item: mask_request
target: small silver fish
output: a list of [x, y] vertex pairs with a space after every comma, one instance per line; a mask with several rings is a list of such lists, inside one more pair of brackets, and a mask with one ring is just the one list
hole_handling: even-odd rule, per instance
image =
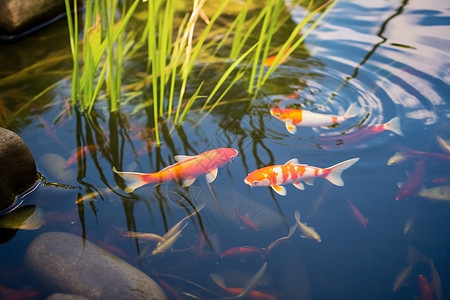
[[309, 227], [305, 224], [300, 221], [300, 215], [299, 211], [295, 211], [294, 215], [298, 226], [304, 237], [316, 240], [317, 242], [321, 242], [321, 238], [319, 234], [317, 233], [313, 227]]
[[436, 136], [437, 141], [440, 147], [445, 151], [450, 153], [450, 143], [439, 136]]
[[393, 156], [388, 159], [387, 164], [388, 165], [396, 165], [401, 163], [405, 161], [408, 157], [405, 153], [400, 152], [396, 152]]
[[446, 185], [444, 186], [440, 186], [429, 188], [423, 188], [418, 191], [418, 195], [422, 197], [426, 198], [432, 201], [435, 201], [450, 202], [450, 185]]
[[405, 283], [407, 279], [410, 275], [413, 267], [413, 265], [409, 265], [399, 272], [394, 281], [392, 291], [395, 292]]
[[191, 217], [199, 212], [205, 206], [203, 206], [185, 217], [168, 230], [166, 234], [163, 236], [161, 241], [157, 244], [155, 248], [150, 255], [154, 255], [163, 253], [172, 248], [176, 241], [177, 241], [183, 230], [187, 225], [190, 217]]

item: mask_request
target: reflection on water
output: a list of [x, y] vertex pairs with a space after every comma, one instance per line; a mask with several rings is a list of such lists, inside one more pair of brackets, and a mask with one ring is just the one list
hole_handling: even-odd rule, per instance
[[[10, 288], [17, 289], [33, 282], [28, 278], [18, 278], [11, 275], [15, 269], [20, 269], [23, 254], [32, 238], [45, 231], [65, 231], [77, 234], [101, 246], [144, 271], [158, 282], [170, 297], [209, 299], [230, 296], [232, 286], [243, 291], [247, 283], [270, 299], [294, 299], [300, 295], [305, 299], [409, 299], [419, 295], [427, 280], [435, 299], [449, 298], [445, 287], [450, 285], [450, 262], [446, 254], [450, 246], [448, 238], [449, 191], [449, 108], [448, 39], [446, 10], [438, 1], [426, 4], [416, 0], [404, 1], [340, 1], [317, 30], [309, 36], [304, 49], [300, 49], [275, 72], [256, 99], [248, 99], [244, 87], [236, 89], [198, 126], [194, 126], [202, 115], [194, 108], [180, 127], [173, 128], [170, 121], [161, 120], [162, 147], [154, 147], [152, 111], [144, 109], [135, 112], [128, 106], [120, 112], [110, 114], [101, 101], [95, 114], [88, 117], [67, 106], [68, 85], [61, 83], [57, 89], [19, 111], [12, 113], [18, 104], [11, 100], [32, 97], [37, 87], [26, 90], [10, 87], [0, 97], [0, 124], [20, 133], [33, 152], [39, 170], [47, 180], [74, 187], [66, 189], [51, 185], [41, 186], [24, 200], [24, 209], [33, 206], [43, 215], [46, 223], [32, 231], [9, 229], [4, 231], [1, 248], [2, 258], [0, 276]], [[175, 163], [174, 155], [194, 155], [217, 147], [234, 147], [240, 153], [230, 164], [219, 169], [217, 179], [209, 185], [202, 176], [191, 187], [182, 187], [178, 182], [169, 182], [156, 186], [143, 186], [130, 194], [124, 192], [124, 182], [111, 171], [113, 166], [123, 171], [155, 172]], [[281, 197], [268, 187], [250, 188], [243, 180], [253, 170], [297, 158], [299, 162], [314, 166], [326, 167], [354, 157], [361, 157], [358, 162], [343, 174], [344, 187], [336, 187], [321, 179], [302, 191], [287, 185], [287, 196]], [[273, 106], [308, 110], [319, 113], [342, 115], [353, 102], [360, 108], [356, 116], [336, 126], [321, 128], [298, 127], [296, 134], [289, 134], [284, 124], [269, 114]], [[320, 235], [321, 242], [304, 238], [298, 228], [290, 235], [298, 210], [302, 221]], [[174, 242], [161, 253], [152, 253], [160, 241], [156, 237], [165, 237]], [[202, 71], [199, 80], [216, 77], [221, 67], [212, 66]], [[288, 27], [301, 20], [304, 8], [294, 7]], [[379, 127], [397, 119], [399, 130]], [[211, 279], [211, 273], [224, 280], [222, 285]], [[153, 234], [151, 240], [132, 233]], [[47, 87], [50, 75], [42, 82], [36, 83]], [[263, 274], [257, 274], [266, 261]]]

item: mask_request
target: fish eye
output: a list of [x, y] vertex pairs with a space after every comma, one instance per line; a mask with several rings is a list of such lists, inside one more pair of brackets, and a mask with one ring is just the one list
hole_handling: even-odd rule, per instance
[[230, 160], [234, 159], [234, 156], [230, 156]]
[[254, 185], [258, 184], [258, 181], [254, 181], [253, 183]]
[[276, 113], [276, 116], [279, 117], [280, 117], [280, 113]]

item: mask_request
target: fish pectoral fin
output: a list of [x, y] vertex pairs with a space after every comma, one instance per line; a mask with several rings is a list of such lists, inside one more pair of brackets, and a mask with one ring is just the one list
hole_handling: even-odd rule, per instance
[[215, 169], [210, 172], [206, 174], [206, 179], [208, 183], [212, 183], [216, 178], [218, 173], [218, 169], [217, 168]]
[[289, 133], [294, 134], [296, 133], [297, 129], [295, 125], [294, 126], [291, 122], [287, 122], [285, 123], [286, 129], [287, 129]]
[[182, 155], [175, 155], [174, 158], [177, 162], [180, 162], [194, 157], [196, 156]]
[[306, 178], [308, 179], [303, 179], [304, 182], [310, 186], [313, 186], [314, 184], [315, 178]]
[[300, 190], [304, 190], [305, 188], [305, 187], [302, 182], [296, 182], [292, 184], [296, 187], [296, 188]]
[[194, 177], [192, 178], [187, 178], [182, 180], [182, 185], [185, 187], [187, 187], [191, 185], [195, 182], [196, 178]]
[[285, 163], [285, 165], [298, 164], [299, 164], [298, 159], [296, 158], [294, 158], [290, 160]]
[[277, 185], [271, 185], [272, 189], [277, 193], [280, 195], [285, 196], [286, 196], [287, 192], [285, 187]]

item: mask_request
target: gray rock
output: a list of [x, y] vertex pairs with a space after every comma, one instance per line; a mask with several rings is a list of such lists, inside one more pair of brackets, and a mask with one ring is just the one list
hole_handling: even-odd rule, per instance
[[0, 3], [0, 14], [3, 18], [0, 18], [0, 28], [9, 33], [28, 28], [34, 26], [38, 23], [48, 20], [65, 11], [64, 0], [35, 0], [31, 1], [27, 0], [2, 0]]
[[59, 293], [55, 293], [46, 298], [46, 300], [89, 300], [88, 298], [78, 295], [69, 294]]
[[142, 272], [114, 255], [90, 242], [70, 233], [56, 232], [49, 232], [40, 235], [32, 241], [25, 255], [25, 265], [34, 277], [37, 280], [51, 291], [57, 293], [64, 293], [84, 296], [89, 299], [131, 299], [160, 300], [167, 299], [161, 288], [152, 279]]
[[11, 131], [0, 127], [0, 211], [5, 209], [14, 204], [16, 197], [29, 189], [37, 182], [38, 178], [35, 161], [30, 151], [22, 139], [18, 135]]

